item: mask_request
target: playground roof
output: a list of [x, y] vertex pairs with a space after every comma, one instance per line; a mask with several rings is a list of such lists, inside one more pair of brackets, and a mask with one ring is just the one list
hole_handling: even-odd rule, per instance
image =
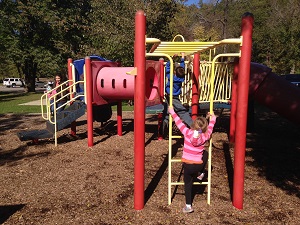
[[[83, 65], [85, 64], [85, 60], [83, 57], [82, 59], [74, 60], [73, 64], [78, 73], [78, 75], [81, 75], [83, 72]], [[100, 56], [96, 55], [92, 55], [89, 57], [93, 60], [104, 61], [111, 61], [109, 60], [108, 60]]]
[[240, 46], [242, 42], [242, 38], [223, 39], [223, 40], [216, 42], [185, 42], [184, 39], [180, 42], [174, 42], [175, 37], [172, 42], [163, 42], [158, 39], [154, 38], [146, 38], [146, 44], [153, 44], [152, 48], [150, 49], [149, 53], [157, 53], [157, 54], [161, 53], [170, 55], [178, 54], [182, 52], [186, 52], [186, 55], [190, 55], [196, 53], [204, 52], [208, 50], [213, 49], [217, 47], [222, 45], [233, 44], [240, 44]]

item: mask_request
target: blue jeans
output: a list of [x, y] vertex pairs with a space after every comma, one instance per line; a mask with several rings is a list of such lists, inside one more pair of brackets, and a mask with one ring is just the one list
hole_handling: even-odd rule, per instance
[[[192, 118], [191, 117], [188, 109], [184, 107], [178, 97], [174, 96], [173, 97], [173, 106], [174, 110], [184, 123], [185, 123], [190, 127], [193, 122]], [[166, 96], [166, 101], [164, 104], [164, 110], [163, 115], [164, 121], [167, 125], [169, 122], [169, 115], [168, 111], [169, 101], [169, 96]]]
[[[52, 100], [54, 99], [50, 100], [50, 108], [51, 114], [53, 114], [54, 108], [54, 103], [53, 105], [54, 100]], [[67, 102], [63, 102], [60, 101], [56, 102], [56, 109], [66, 103]], [[64, 110], [65, 106], [62, 107], [57, 110], [57, 114], [58, 113]]]

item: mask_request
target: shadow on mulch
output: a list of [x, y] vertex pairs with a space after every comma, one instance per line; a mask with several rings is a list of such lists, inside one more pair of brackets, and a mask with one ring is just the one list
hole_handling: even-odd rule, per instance
[[[145, 195], [144, 200], [144, 204], [148, 203], [147, 202], [151, 197], [157, 187], [158, 184], [163, 176], [163, 175], [168, 167], [168, 162], [169, 154], [165, 154], [163, 155], [164, 159], [161, 165], [154, 176], [153, 177], [151, 181], [147, 187], [144, 193]], [[173, 144], [172, 149], [172, 157], [176, 156], [177, 153], [179, 148], [182, 147], [182, 139], [179, 139]], [[176, 188], [173, 193], [172, 199], [174, 198], [176, 193]], [[177, 178], [180, 179], [180, 178], [181, 177]]]
[[[0, 114], [1, 119], [0, 128], [0, 135], [2, 135], [8, 130], [16, 129], [18, 127], [22, 124], [26, 123], [28, 121], [24, 121], [24, 115], [20, 114]], [[43, 121], [37, 121], [30, 119], [33, 117], [35, 117], [35, 115], [26, 115], [26, 120], [30, 120], [34, 121], [32, 125], [32, 126], [36, 126], [41, 124], [45, 122]], [[12, 122], [13, 120], [13, 124]]]
[[20, 204], [16, 205], [10, 205], [0, 206], [0, 224], [4, 223], [8, 218], [18, 211], [19, 211], [26, 205], [24, 204]]
[[[276, 113], [263, 106], [255, 103], [252, 109], [254, 113], [253, 117], [249, 116], [247, 124], [247, 139], [246, 148], [252, 151], [246, 151], [246, 157], [253, 158], [253, 161], [245, 161], [245, 167], [250, 166], [258, 168], [260, 172], [260, 176], [265, 178], [277, 187], [282, 189], [288, 194], [300, 197], [300, 191], [298, 187], [299, 183], [300, 173], [299, 167], [300, 149], [300, 128], [286, 119], [281, 117]], [[224, 156], [231, 196], [232, 199], [233, 187], [233, 179], [234, 167], [230, 152], [230, 145], [224, 142], [223, 146]], [[229, 139], [230, 116], [230, 112], [225, 111], [218, 119], [214, 129], [215, 132], [226, 132]]]
[[0, 151], [0, 166], [2, 166], [6, 164], [13, 165], [14, 165], [19, 161], [24, 159], [27, 158], [46, 157], [50, 154], [54, 154], [53, 153], [47, 152], [41, 152], [34, 154], [25, 154], [23, 153], [27, 150], [27, 146], [25, 145], [24, 145], [10, 151]]
[[246, 155], [251, 157], [255, 160], [252, 162], [247, 162], [246, 166], [253, 166], [259, 168], [260, 176], [265, 177], [268, 181], [272, 183], [277, 187], [282, 189], [288, 194], [300, 197], [300, 191], [298, 187], [300, 175], [299, 165], [300, 153], [300, 128], [291, 122], [264, 108], [263, 111], [260, 111], [261, 106], [256, 106], [256, 114], [254, 128], [254, 132], [247, 135], [248, 140], [247, 145], [254, 150], [246, 153]]

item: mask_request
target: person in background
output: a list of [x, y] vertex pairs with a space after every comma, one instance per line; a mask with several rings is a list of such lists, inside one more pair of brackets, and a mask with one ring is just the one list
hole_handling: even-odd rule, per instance
[[[173, 76], [173, 86], [174, 87], [170, 87], [170, 62], [169, 60], [166, 64], [166, 76], [168, 80], [166, 84], [165, 92], [166, 94], [166, 103], [164, 106], [163, 119], [164, 117], [161, 133], [163, 134], [168, 126], [169, 117], [168, 112], [168, 107], [170, 99], [170, 89], [172, 88], [173, 90], [173, 100], [172, 105], [173, 103], [174, 110], [183, 121], [190, 127], [193, 121], [190, 115], [189, 110], [186, 106], [182, 104], [179, 98], [179, 96], [181, 93], [182, 84], [185, 80], [185, 64], [184, 60], [185, 54], [181, 52], [180, 66], [175, 67], [175, 72]], [[175, 54], [173, 57], [173, 59], [179, 55]]]
[[53, 81], [49, 81], [47, 84], [47, 87], [46, 92], [51, 91], [53, 88]]
[[[67, 85], [64, 85], [60, 86], [64, 81], [62, 76], [61, 74], [57, 74], [53, 83], [52, 90], [53, 91], [48, 92], [48, 98], [50, 98], [50, 109], [52, 116], [54, 112], [54, 98], [53, 96], [55, 96], [56, 104], [56, 111], [59, 112], [63, 111], [65, 107], [65, 105], [64, 105], [67, 101], [67, 95], [66, 97], [67, 90], [65, 90], [67, 87]], [[53, 98], [51, 98], [52, 96]]]
[[[168, 110], [174, 120], [176, 125], [183, 135], [184, 137], [184, 144], [183, 149], [182, 160], [184, 171], [184, 184], [186, 204], [182, 211], [185, 213], [190, 213], [194, 211], [192, 207], [192, 191], [193, 181], [196, 176], [199, 180], [203, 180], [202, 174], [205, 168], [206, 164], [208, 160], [208, 154], [204, 148], [205, 142], [209, 140], [211, 136], [216, 120], [216, 116], [212, 113], [213, 114], [208, 113], [207, 117], [197, 117], [192, 123], [190, 128], [187, 127], [175, 112], [173, 107], [170, 105]], [[207, 119], [210, 118], [209, 124]]]

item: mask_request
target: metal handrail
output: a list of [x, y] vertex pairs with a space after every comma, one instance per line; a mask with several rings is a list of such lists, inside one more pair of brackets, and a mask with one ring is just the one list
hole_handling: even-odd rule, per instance
[[[73, 98], [74, 90], [76, 91], [76, 85], [80, 83], [84, 83], [84, 81], [80, 81], [74, 82], [71, 80], [67, 80], [58, 86], [44, 93], [41, 97], [41, 110], [42, 118], [49, 121], [50, 123], [54, 125], [55, 129], [55, 134], [54, 132], [55, 140], [55, 146], [57, 146], [57, 117], [56, 113], [54, 113], [52, 118], [50, 110], [51, 106], [53, 106], [53, 111], [55, 112], [59, 109], [68, 105], [72, 102], [81, 97], [85, 97], [84, 93], [83, 95], [79, 94], [74, 97]], [[65, 103], [58, 107], [56, 107], [56, 103], [65, 98], [70, 98]], [[55, 94], [49, 97], [48, 95], [54, 90], [60, 90]], [[56, 97], [62, 93], [67, 92], [65, 91], [69, 90], [65, 95], [58, 98]], [[43, 102], [47, 103], [46, 104], [46, 117], [45, 115]], [[66, 85], [70, 83], [68, 82], [72, 82], [72, 85]], [[53, 102], [51, 104], [50, 102], [53, 98]], [[67, 86], [66, 87], [62, 89], [63, 86]]]

